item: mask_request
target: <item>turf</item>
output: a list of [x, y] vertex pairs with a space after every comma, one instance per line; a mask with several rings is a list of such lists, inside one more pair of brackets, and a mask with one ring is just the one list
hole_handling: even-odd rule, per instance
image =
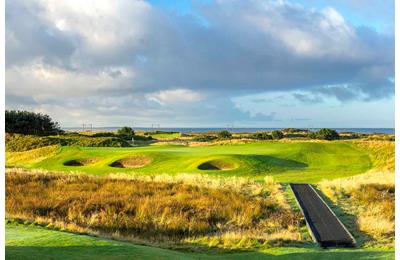
[[[350, 142], [338, 141], [336, 142], [262, 142], [245, 144], [229, 145], [200, 146], [194, 147], [174, 145], [154, 145], [139, 147], [120, 148], [88, 147], [78, 147], [68, 146], [60, 148], [59, 152], [39, 162], [24, 160], [16, 161], [11, 152], [7, 154], [7, 165], [20, 166], [30, 168], [38, 168], [57, 171], [78, 171], [90, 174], [103, 175], [114, 173], [131, 173], [154, 174], [166, 173], [170, 174], [183, 173], [205, 173], [210, 175], [227, 176], [246, 176], [261, 180], [266, 175], [272, 175], [276, 181], [283, 182], [315, 183], [323, 179], [331, 179], [350, 176], [362, 173], [373, 167], [368, 151], [359, 149]], [[152, 162], [144, 167], [132, 169], [110, 167], [112, 163], [120, 159], [136, 155], [144, 155], [152, 158]], [[207, 170], [199, 169], [199, 165], [216, 160], [224, 162], [228, 165], [235, 165], [234, 169], [220, 170], [213, 169]], [[95, 163], [83, 166], [67, 166], [63, 164], [68, 161], [95, 157], [99, 159]]]
[[12, 223], [6, 224], [6, 259], [114, 259], [394, 259], [394, 251], [350, 249], [334, 249], [326, 250], [313, 246], [278, 248], [273, 248], [258, 252], [254, 251], [250, 252], [227, 252], [219, 251], [197, 252], [184, 252], [139, 245], [94, 237], [53, 230], [37, 226], [29, 226]]

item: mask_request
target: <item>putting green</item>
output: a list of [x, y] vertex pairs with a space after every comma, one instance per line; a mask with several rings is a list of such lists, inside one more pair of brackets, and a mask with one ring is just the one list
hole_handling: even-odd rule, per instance
[[[202, 146], [192, 147], [176, 145], [153, 145], [140, 147], [116, 148], [62, 147], [59, 151], [38, 162], [26, 160], [15, 160], [12, 153], [7, 153], [8, 166], [20, 166], [28, 168], [38, 168], [57, 171], [78, 171], [98, 175], [105, 175], [113, 173], [170, 174], [185, 173], [204, 174], [223, 176], [244, 176], [262, 180], [267, 175], [272, 175], [278, 182], [303, 182], [314, 183], [324, 179], [331, 179], [359, 174], [369, 170], [372, 166], [368, 151], [358, 149], [349, 142], [342, 141], [330, 142], [280, 142], [270, 141], [245, 144]], [[134, 168], [112, 167], [117, 161], [137, 156], [150, 159], [148, 163], [144, 163], [141, 167]], [[79, 166], [69, 166], [67, 162], [84, 160], [86, 158], [97, 158], [93, 162]]]

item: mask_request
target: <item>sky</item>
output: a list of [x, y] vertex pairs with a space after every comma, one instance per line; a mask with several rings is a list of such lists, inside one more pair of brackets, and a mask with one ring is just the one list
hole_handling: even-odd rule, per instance
[[253, 127], [371, 127], [394, 127], [394, 0], [305, 0], [301, 1], [233, 0], [183, 0], [179, 1], [157, 0], [146, 1], [122, 0], [6, 0], [6, 69], [5, 73], [6, 109], [28, 110], [48, 114], [64, 127], [76, 127], [84, 123], [99, 127], [124, 125], [146, 127], [156, 124], [162, 127]]

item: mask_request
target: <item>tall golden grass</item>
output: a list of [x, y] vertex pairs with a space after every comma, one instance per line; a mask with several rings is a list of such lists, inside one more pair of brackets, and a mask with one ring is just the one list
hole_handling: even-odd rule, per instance
[[354, 146], [364, 151], [369, 151], [373, 169], [373, 171], [384, 171], [382, 172], [390, 171], [394, 171], [395, 167], [395, 143], [391, 141], [353, 141]]
[[301, 218], [300, 214], [292, 212], [285, 203], [278, 184], [267, 178], [266, 184], [259, 184], [250, 181], [238, 179], [234, 182], [218, 180], [212, 181], [209, 177], [194, 185], [197, 179], [182, 175], [173, 180], [166, 176], [140, 177], [130, 179], [93, 177], [81, 175], [66, 175], [24, 172], [8, 170], [6, 174], [6, 218], [26, 220], [68, 229], [74, 231], [84, 232], [131, 240], [175, 244], [203, 242], [211, 246], [240, 247], [240, 237], [245, 237], [254, 244], [271, 244], [297, 240], [301, 238], [298, 228]]
[[393, 172], [379, 172], [377, 173], [369, 173], [348, 178], [321, 182], [319, 186], [324, 194], [343, 209], [347, 214], [355, 215], [359, 231], [369, 236], [366, 242], [366, 246], [371, 245], [390, 247], [394, 247], [395, 209], [395, 176]]

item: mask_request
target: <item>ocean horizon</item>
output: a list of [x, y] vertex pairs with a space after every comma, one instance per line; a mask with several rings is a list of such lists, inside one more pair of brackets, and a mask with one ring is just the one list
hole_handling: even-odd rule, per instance
[[[240, 127], [236, 128], [222, 127], [186, 127], [188, 128], [182, 127], [132, 127], [136, 130], [143, 131], [166, 131], [188, 133], [199, 133], [216, 132], [224, 130], [227, 130], [234, 133], [250, 133], [266, 131], [280, 130], [285, 128], [244, 128]], [[376, 133], [383, 134], [395, 134], [395, 128], [330, 128], [335, 130], [338, 132], [350, 132], [368, 134]], [[97, 131], [115, 131], [122, 127], [94, 127], [87, 126], [83, 127], [64, 127], [61, 129], [68, 131], [80, 131], [84, 130], [86, 131], [90, 130]], [[315, 131], [322, 128], [298, 128], [301, 129], [305, 129]]]

